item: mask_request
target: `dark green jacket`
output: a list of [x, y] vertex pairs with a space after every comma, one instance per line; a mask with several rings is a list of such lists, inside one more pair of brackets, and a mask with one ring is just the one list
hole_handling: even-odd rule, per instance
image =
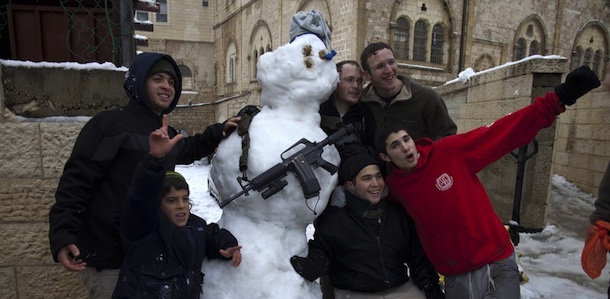
[[415, 82], [404, 76], [397, 77], [403, 81], [404, 85], [400, 93], [388, 104], [385, 102], [376, 94], [372, 84], [368, 85], [363, 92], [362, 101], [371, 109], [378, 127], [391, 123], [401, 123], [406, 127], [410, 136], [415, 140], [426, 137], [436, 140], [446, 136], [453, 135], [457, 132], [457, 126], [450, 117], [443, 99], [432, 89]]

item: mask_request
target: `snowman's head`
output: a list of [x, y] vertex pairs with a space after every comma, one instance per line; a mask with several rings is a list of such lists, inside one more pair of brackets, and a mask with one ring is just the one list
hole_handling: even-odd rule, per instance
[[307, 33], [298, 36], [290, 43], [282, 46], [272, 52], [265, 53], [261, 56], [257, 66], [257, 76], [262, 88], [261, 99], [261, 104], [270, 108], [293, 107], [300, 107], [301, 110], [310, 108], [316, 112], [320, 104], [326, 100], [336, 87], [339, 77], [334, 60], [322, 39], [316, 35]]

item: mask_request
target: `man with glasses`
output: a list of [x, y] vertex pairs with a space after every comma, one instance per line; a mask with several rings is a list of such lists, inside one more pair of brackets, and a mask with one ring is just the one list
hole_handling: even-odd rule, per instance
[[356, 61], [350, 60], [345, 60], [336, 64], [340, 79], [337, 87], [328, 100], [321, 104], [319, 111], [321, 118], [321, 128], [329, 135], [333, 133], [348, 124], [352, 124], [356, 130], [359, 140], [346, 141], [346, 143], [355, 143], [367, 145], [373, 147], [373, 142], [375, 131], [375, 122], [372, 114], [368, 107], [359, 102], [363, 89], [363, 74], [360, 66]]
[[[360, 98], [363, 90], [363, 76], [361, 67], [355, 60], [346, 60], [338, 63], [336, 65], [340, 80], [335, 90], [331, 95], [328, 100], [321, 104], [319, 111], [321, 118], [321, 128], [329, 135], [337, 131], [348, 124], [352, 124], [356, 130], [358, 138], [349, 140], [342, 140], [339, 145], [336, 145], [338, 149], [346, 144], [360, 144], [369, 146], [373, 151], [375, 128], [376, 130], [375, 121], [369, 108], [360, 102]], [[328, 276], [324, 275], [320, 279], [324, 299], [334, 299], [334, 289], [329, 280]], [[345, 183], [339, 178], [339, 186]], [[341, 154], [347, 151], [340, 151]]]
[[400, 124], [407, 128], [412, 138], [417, 139], [427, 137], [436, 140], [456, 133], [457, 127], [450, 117], [443, 99], [432, 89], [415, 82], [404, 76], [398, 75], [398, 67], [392, 48], [386, 43], [379, 42], [368, 45], [361, 54], [361, 61], [364, 76], [370, 83], [364, 91], [361, 99], [371, 110], [378, 127], [382, 127], [388, 124]]

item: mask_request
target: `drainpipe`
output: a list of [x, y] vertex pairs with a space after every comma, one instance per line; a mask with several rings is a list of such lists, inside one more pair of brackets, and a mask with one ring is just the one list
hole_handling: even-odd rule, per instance
[[[121, 62], [124, 67], [129, 67], [134, 58], [133, 44], [134, 42], [134, 31], [133, 26], [134, 26], [132, 6], [132, 1], [119, 1], [119, 11], [121, 24], [120, 27], [121, 35], [120, 44]], [[115, 63], [117, 61], [112, 61]]]
[[465, 49], [467, 25], [468, 21], [468, 1], [470, 0], [463, 0], [463, 12], [462, 19], [461, 32], [460, 43], [459, 56], [458, 73], [462, 71], [463, 71], [464, 67], [465, 59]]

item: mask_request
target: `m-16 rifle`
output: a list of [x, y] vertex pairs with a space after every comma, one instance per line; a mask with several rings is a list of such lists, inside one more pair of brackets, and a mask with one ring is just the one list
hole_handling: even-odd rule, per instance
[[[249, 195], [249, 191], [253, 190], [261, 192], [261, 196], [266, 199], [280, 191], [288, 184], [283, 178], [287, 175], [288, 171], [292, 171], [299, 181], [306, 199], [319, 195], [320, 186], [318, 181], [311, 168], [321, 167], [331, 174], [337, 173], [338, 167], [327, 161], [322, 158], [323, 147], [330, 144], [334, 144], [349, 134], [353, 134], [355, 130], [353, 125], [349, 124], [342, 128], [325, 139], [319, 142], [311, 142], [304, 138], [300, 140], [290, 147], [280, 155], [282, 161], [251, 180], [238, 177], [237, 180], [243, 190], [218, 204], [222, 208], [237, 198], [242, 195]], [[299, 146], [305, 146], [287, 158], [283, 158], [285, 154], [294, 150]], [[243, 182], [248, 182], [244, 186]]]

